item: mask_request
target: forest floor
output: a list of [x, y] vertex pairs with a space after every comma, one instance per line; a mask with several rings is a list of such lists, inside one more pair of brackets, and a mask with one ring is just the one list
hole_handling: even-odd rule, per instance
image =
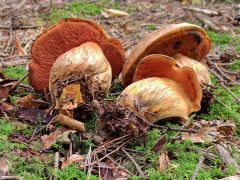
[[[98, 179], [98, 174], [103, 179], [127, 178], [132, 179], [218, 179], [240, 175], [239, 165], [240, 161], [240, 87], [240, 4], [230, 1], [215, 1], [198, 4], [183, 4], [179, 1], [167, 1], [163, 0], [155, 1], [145, 1], [131, 0], [127, 1], [95, 0], [89, 1], [85, 0], [75, 1], [53, 0], [51, 5], [49, 0], [36, 0], [22, 1], [10, 0], [5, 2], [0, 0], [0, 83], [0, 179], [75, 179]], [[130, 54], [132, 48], [148, 33], [168, 24], [186, 22], [196, 24], [205, 28], [212, 42], [212, 49], [205, 61], [211, 72], [213, 101], [207, 114], [199, 113], [192, 115], [190, 121], [199, 132], [195, 134], [179, 132], [171, 130], [152, 128], [142, 140], [134, 137], [122, 137], [111, 141], [110, 145], [105, 142], [101, 144], [96, 143], [95, 138], [99, 138], [95, 129], [97, 118], [94, 114], [86, 125], [89, 133], [78, 133], [64, 129], [58, 125], [49, 123], [54, 116], [43, 119], [44, 110], [38, 109], [24, 109], [19, 107], [18, 100], [31, 93], [43, 100], [44, 96], [35, 92], [24, 78], [27, 74], [26, 65], [31, 57], [30, 49], [33, 42], [44, 29], [64, 18], [79, 17], [96, 21], [112, 36], [119, 39], [124, 45], [126, 57]], [[80, 159], [103, 147], [105, 148], [98, 155], [101, 161], [91, 166], [84, 167]], [[113, 84], [107, 100], [115, 101], [123, 88], [116, 79]], [[129, 16], [116, 17], [106, 11], [110, 8], [127, 12]], [[179, 123], [167, 121], [158, 123], [165, 126], [178, 129], [184, 128]], [[44, 135], [51, 139], [51, 148], [45, 148], [42, 140]], [[17, 47], [19, 42], [25, 53], [20, 55]], [[23, 79], [15, 89], [10, 89], [19, 79]], [[62, 164], [68, 166], [63, 169]], [[184, 126], [190, 128], [189, 124]]]

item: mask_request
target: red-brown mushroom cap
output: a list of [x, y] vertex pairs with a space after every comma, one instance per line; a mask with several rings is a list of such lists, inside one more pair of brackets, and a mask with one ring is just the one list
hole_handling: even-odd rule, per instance
[[60, 21], [55, 25], [51, 27], [44, 32], [37, 38], [33, 44], [31, 51], [32, 59], [29, 64], [30, 71], [29, 80], [30, 84], [39, 92], [44, 92], [44, 89], [48, 89], [50, 71], [53, 64], [58, 57], [65, 52], [86, 42], [94, 42], [98, 44], [101, 48], [105, 56], [111, 65], [113, 76], [114, 77], [118, 75], [121, 72], [124, 61], [124, 50], [120, 42], [117, 40], [109, 37], [100, 26], [93, 22], [81, 19], [71, 18]]
[[153, 54], [162, 54], [170, 56], [180, 53], [195, 60], [202, 61], [204, 57], [208, 54], [211, 46], [211, 42], [206, 33], [202, 28], [196, 25], [191, 24], [187, 23], [177, 24], [167, 25], [147, 35], [132, 51], [123, 67], [122, 76], [122, 81], [123, 85], [127, 86], [132, 82], [132, 78], [137, 65], [141, 59], [148, 55]]
[[200, 108], [200, 104], [202, 97], [202, 92], [200, 84], [194, 70], [188, 67], [181, 67], [183, 68], [178, 67], [176, 62], [173, 58], [163, 55], [158, 54], [155, 54], [147, 56], [140, 61], [137, 67], [133, 77], [133, 82], [152, 77], [156, 77], [167, 78], [177, 82], [182, 85], [182, 86], [191, 102], [192, 102], [193, 107], [193, 111], [198, 111]]

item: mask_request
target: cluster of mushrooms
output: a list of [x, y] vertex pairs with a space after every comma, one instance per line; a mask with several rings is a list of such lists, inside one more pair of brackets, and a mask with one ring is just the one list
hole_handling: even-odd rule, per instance
[[[206, 33], [201, 27], [192, 24], [184, 23], [171, 25], [167, 25], [157, 30], [150, 33], [133, 48], [129, 57], [125, 59], [125, 53], [122, 44], [116, 39], [109, 37], [100, 26], [93, 22], [81, 19], [72, 18], [63, 20], [45, 31], [34, 42], [31, 50], [32, 58], [29, 64], [30, 73], [29, 77], [29, 81], [36, 91], [43, 93], [49, 91], [57, 102], [56, 107], [61, 109], [61, 102], [70, 98], [72, 103], [85, 104], [88, 99], [86, 96], [86, 91], [94, 92], [99, 91], [106, 93], [110, 89], [113, 79], [118, 77], [125, 88], [118, 98], [117, 103], [120, 106], [129, 110], [139, 117], [147, 120], [152, 123], [165, 118], [174, 117], [179, 117], [182, 123], [188, 120], [190, 113], [199, 111], [201, 107], [202, 93], [202, 87], [206, 84], [211, 84], [210, 77], [207, 67], [204, 64], [204, 59], [208, 53], [211, 47], [211, 42]], [[68, 90], [72, 92], [79, 92], [78, 96], [71, 99], [71, 93], [63, 101], [63, 93]]]

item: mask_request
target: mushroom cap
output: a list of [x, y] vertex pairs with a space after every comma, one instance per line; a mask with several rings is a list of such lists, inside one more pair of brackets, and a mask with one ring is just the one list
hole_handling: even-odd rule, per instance
[[141, 60], [138, 64], [133, 77], [133, 82], [139, 81], [139, 80], [152, 77], [156, 77], [167, 78], [177, 82], [177, 83], [181, 84], [184, 90], [192, 104], [193, 111], [198, 111], [200, 108], [200, 104], [202, 97], [202, 92], [200, 84], [198, 80], [197, 76], [192, 68], [187, 67], [183, 67], [181, 68], [177, 66], [177, 62], [172, 58], [171, 57], [159, 54], [154, 54], [147, 56]]
[[205, 64], [202, 63], [190, 58], [185, 56], [181, 54], [176, 54], [172, 57], [176, 60], [178, 66], [181, 67], [188, 67], [192, 68], [195, 72], [197, 76], [200, 83], [209, 84], [210, 86], [211, 82], [210, 74], [208, 70], [208, 69]]
[[110, 64], [104, 55], [102, 50], [98, 44], [91, 42], [87, 42], [77, 47], [73, 48], [59, 56], [56, 60], [52, 66], [49, 79], [49, 89], [52, 94], [57, 98], [63, 89], [63, 81], [69, 82], [70, 79], [74, 83], [79, 81], [81, 86], [81, 78], [87, 77], [89, 81], [88, 83], [91, 88], [98, 87], [103, 91], [106, 91], [110, 88], [112, 79], [112, 73]]
[[194, 111], [192, 107], [192, 104], [187, 95], [181, 84], [177, 82], [167, 78], [150, 77], [150, 78], [143, 79], [133, 83], [126, 87], [120, 95], [117, 102], [121, 107], [127, 108], [133, 112], [138, 116], [142, 118], [144, 117], [149, 121], [153, 123], [159, 120], [170, 117], [180, 117], [183, 122], [187, 121], [190, 113]]
[[187, 23], [178, 24], [166, 25], [159, 29], [154, 31], [151, 33], [145, 36], [145, 38], [141, 41], [138, 44], [132, 51], [128, 58], [123, 67], [122, 74], [123, 85], [128, 86], [132, 81], [132, 77], [139, 61], [146, 56], [152, 54], [162, 54], [170, 56], [180, 53], [195, 60], [202, 61], [203, 59], [208, 53], [211, 47], [211, 42], [204, 29], [196, 25], [191, 24]]
[[124, 50], [120, 42], [116, 39], [109, 37], [99, 25], [91, 21], [86, 20], [82, 19], [70, 18], [61, 21], [55, 25], [49, 28], [38, 37], [34, 42], [31, 50], [32, 58], [29, 64], [30, 71], [29, 80], [30, 84], [34, 87], [36, 91], [41, 92], [48, 88], [49, 78], [50, 71], [53, 64], [58, 57], [65, 52], [86, 42], [94, 42], [98, 44], [101, 48], [105, 56], [111, 65], [113, 76], [114, 77], [118, 75], [121, 72], [124, 61]]

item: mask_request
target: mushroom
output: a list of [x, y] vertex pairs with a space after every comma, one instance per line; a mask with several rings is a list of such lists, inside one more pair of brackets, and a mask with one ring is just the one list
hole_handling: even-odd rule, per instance
[[183, 122], [187, 121], [188, 117], [191, 112], [195, 112], [200, 109], [200, 105], [202, 94], [201, 87], [194, 70], [188, 67], [178, 67], [176, 61], [172, 58], [168, 56], [157, 54], [153, 54], [147, 56], [140, 61], [133, 76], [133, 83], [124, 89], [118, 99], [118, 104], [123, 107], [127, 108], [136, 113], [139, 117], [143, 117], [151, 122], [155, 122], [162, 119], [170, 117], [179, 117]]
[[[29, 78], [30, 84], [34, 87], [36, 91], [40, 92], [44, 92], [45, 89], [48, 89], [50, 72], [53, 64], [59, 56], [72, 49], [76, 47], [81, 50], [80, 45], [87, 42], [93, 42], [99, 45], [98, 47], [94, 44], [91, 50], [97, 50], [96, 54], [100, 54], [102, 56], [102, 51], [106, 58], [110, 62], [112, 72], [112, 76], [115, 77], [121, 72], [122, 66], [124, 62], [124, 50], [121, 44], [118, 40], [114, 39], [107, 35], [101, 27], [95, 23], [87, 20], [73, 18], [69, 18], [61, 21], [55, 25], [51, 27], [41, 34], [34, 42], [31, 50], [32, 58], [29, 64], [30, 73]], [[71, 52], [76, 52], [79, 51], [75, 49]], [[72, 53], [68, 52], [68, 56]], [[67, 59], [69, 60], [72, 58], [68, 57]], [[101, 53], [99, 49], [99, 46], [101, 50]], [[62, 56], [60, 59], [64, 58]]]
[[196, 25], [191, 24], [187, 23], [182, 23], [180, 24], [174, 24], [165, 26], [147, 35], [132, 51], [123, 67], [121, 78], [122, 83], [126, 86], [132, 83], [133, 77], [134, 72], [139, 62], [145, 57], [152, 54], [161, 54], [169, 56], [173, 56], [179, 53], [183, 55], [203, 63], [204, 58], [208, 53], [211, 46], [211, 42], [206, 33], [202, 28]]
[[106, 91], [110, 88], [111, 84], [112, 76], [112, 72], [110, 64], [104, 55], [102, 50], [98, 44], [91, 42], [87, 42], [66, 52], [59, 56], [53, 64], [51, 70], [49, 80], [49, 87], [50, 91], [55, 97], [59, 97], [59, 95], [62, 91], [65, 86], [64, 81], [68, 81], [71, 80], [75, 83], [83, 80], [82, 78], [87, 78], [88, 83], [87, 85], [92, 88], [98, 88], [102, 91]]
[[210, 85], [211, 83], [210, 73], [209, 72], [207, 68], [204, 64], [200, 62], [185, 56], [181, 54], [176, 54], [172, 57], [177, 61], [177, 65], [181, 67], [188, 67], [192, 68], [195, 72], [198, 78], [198, 79], [202, 84], [206, 84]]

